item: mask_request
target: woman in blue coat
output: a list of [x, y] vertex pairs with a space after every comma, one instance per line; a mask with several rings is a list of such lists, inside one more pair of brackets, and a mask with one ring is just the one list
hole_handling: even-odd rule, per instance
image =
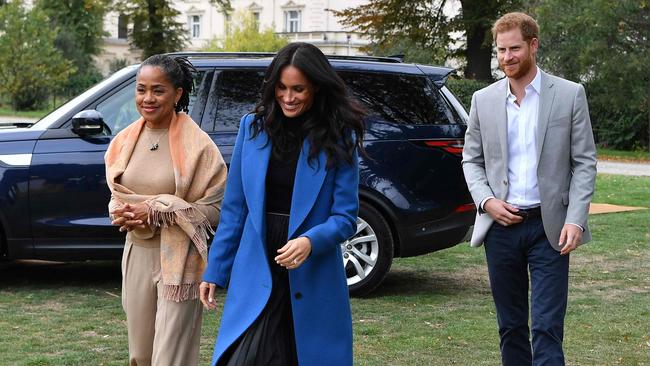
[[346, 87], [320, 50], [311, 44], [293, 43], [280, 50], [266, 71], [261, 99], [253, 113], [242, 118], [231, 162], [219, 226], [209, 252], [208, 264], [200, 289], [202, 302], [209, 309], [216, 308], [215, 287], [228, 288], [212, 361], [212, 365], [335, 365], [339, 366], [352, 365], [352, 325], [346, 277], [341, 258], [340, 243], [355, 233], [358, 207], [358, 173], [357, 150], [361, 148], [363, 135], [362, 110], [349, 96]]

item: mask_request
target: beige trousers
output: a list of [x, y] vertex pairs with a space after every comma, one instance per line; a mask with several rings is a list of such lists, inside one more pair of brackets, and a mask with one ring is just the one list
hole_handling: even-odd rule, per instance
[[178, 303], [159, 298], [158, 293], [163, 290], [160, 278], [160, 246], [150, 247], [136, 245], [126, 241], [122, 262], [122, 303], [127, 320], [129, 351], [129, 366], [170, 366], [175, 365], [190, 366], [198, 364], [202, 314], [202, 306], [198, 299]]

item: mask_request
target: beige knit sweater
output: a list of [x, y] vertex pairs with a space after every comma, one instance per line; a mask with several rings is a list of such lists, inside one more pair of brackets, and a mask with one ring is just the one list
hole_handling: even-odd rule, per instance
[[[175, 191], [174, 175], [168, 136], [168, 129], [152, 129], [145, 126], [139, 137], [130, 160], [120, 180], [122, 185], [139, 194], [147, 195], [168, 194], [174, 195]], [[138, 246], [153, 247], [160, 247], [160, 232], [159, 227], [152, 225], [142, 229], [137, 229], [127, 233], [126, 240]], [[204, 214], [210, 221], [211, 226], [217, 226], [219, 215], [219, 202], [210, 205], [191, 204]], [[154, 150], [149, 150], [152, 144], [157, 144], [158, 148]]]

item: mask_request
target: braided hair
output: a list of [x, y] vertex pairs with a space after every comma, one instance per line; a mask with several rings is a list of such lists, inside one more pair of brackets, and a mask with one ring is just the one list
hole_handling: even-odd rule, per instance
[[152, 66], [159, 67], [165, 74], [171, 83], [176, 88], [182, 88], [183, 91], [181, 97], [175, 107], [175, 112], [183, 111], [189, 113], [189, 107], [190, 95], [194, 88], [194, 79], [193, 74], [198, 72], [186, 57], [174, 57], [163, 54], [157, 54], [151, 56], [142, 62], [138, 71], [138, 75], [143, 66]]

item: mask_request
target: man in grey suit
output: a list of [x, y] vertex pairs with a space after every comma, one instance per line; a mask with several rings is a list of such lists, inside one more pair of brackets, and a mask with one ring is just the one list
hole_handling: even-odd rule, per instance
[[[478, 246], [484, 243], [492, 293], [497, 312], [503, 365], [564, 365], [564, 356], [562, 348], [564, 321], [567, 306], [569, 255], [577, 246], [592, 239], [587, 222], [590, 201], [593, 193], [596, 173], [596, 152], [584, 88], [580, 85], [543, 72], [536, 66], [536, 56], [539, 44], [539, 27], [534, 19], [524, 13], [508, 13], [495, 22], [492, 32], [496, 45], [498, 62], [506, 77], [477, 92], [473, 96], [463, 155], [463, 167], [467, 183], [478, 210], [471, 245]], [[531, 330], [529, 326], [529, 284], [531, 292], [530, 302]]]

